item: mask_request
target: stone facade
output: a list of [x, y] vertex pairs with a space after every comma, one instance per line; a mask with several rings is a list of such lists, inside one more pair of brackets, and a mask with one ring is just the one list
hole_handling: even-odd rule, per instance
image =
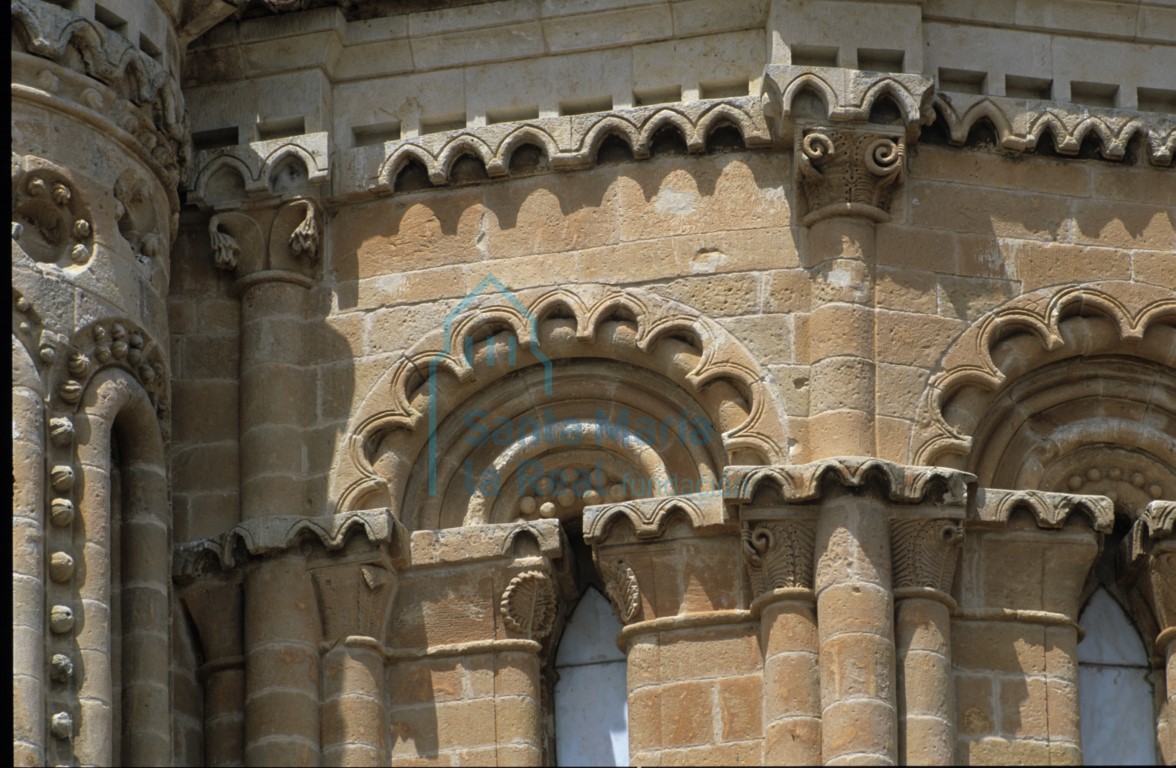
[[635, 764], [910, 764], [1081, 763], [1093, 686], [1079, 686], [1079, 643], [1103, 631], [1079, 623], [1092, 594], [1110, 594], [1148, 660], [1144, 752], [1176, 764], [1176, 11], [1164, 0], [836, 0], [444, 1], [12, 0], [14, 762], [18, 765], [539, 765], [556, 761], [556, 656], [577, 601], [592, 588], [612, 601], [626, 670], [629, 759]]

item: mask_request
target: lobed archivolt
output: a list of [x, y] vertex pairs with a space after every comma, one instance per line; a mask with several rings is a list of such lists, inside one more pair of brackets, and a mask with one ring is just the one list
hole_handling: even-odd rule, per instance
[[[1039, 341], [1037, 360], [1039, 364], [1062, 357], [1098, 354], [1137, 354], [1171, 364], [1172, 351], [1158, 335], [1148, 337], [1149, 330], [1163, 326], [1176, 328], [1176, 294], [1159, 286], [1121, 281], [1045, 288], [1020, 296], [991, 311], [963, 333], [944, 355], [940, 372], [930, 379], [919, 408], [911, 456], [915, 464], [941, 464], [951, 455], [966, 455], [971, 448], [972, 436], [950, 425], [944, 415], [945, 407], [958, 392], [969, 387], [995, 394], [1006, 382], [1008, 375], [994, 360], [994, 351], [1002, 341], [1019, 334], [1029, 334]], [[1093, 317], [1109, 319], [1115, 331], [1115, 339], [1104, 339], [1093, 334], [1080, 338], [1067, 337], [1060, 326], [1071, 317]], [[1151, 351], [1148, 338], [1157, 349]], [[1021, 367], [1034, 364], [1021, 361]]]
[[[378, 383], [359, 408], [349, 437], [350, 479], [342, 482], [336, 509], [355, 509], [370, 492], [386, 484], [372, 465], [380, 445], [416, 455], [428, 436], [431, 402], [439, 404], [434, 416], [438, 425], [456, 403], [514, 370], [574, 358], [603, 358], [641, 367], [663, 375], [690, 393], [715, 420], [727, 456], [743, 456], [745, 463], [782, 461], [787, 440], [782, 410], [752, 354], [719, 325], [683, 306], [638, 289], [622, 290], [590, 283], [570, 289], [536, 289], [519, 293], [480, 294], [480, 287], [438, 329], [415, 344]], [[709, 402], [704, 390], [712, 383], [719, 403]], [[500, 364], [514, 354], [513, 366]]]

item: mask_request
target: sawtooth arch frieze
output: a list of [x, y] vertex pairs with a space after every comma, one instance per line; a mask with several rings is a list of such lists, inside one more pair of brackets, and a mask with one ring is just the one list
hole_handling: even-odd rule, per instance
[[[347, 450], [337, 463], [332, 492], [337, 513], [382, 504], [401, 510], [411, 530], [417, 511], [400, 507], [410, 495], [420, 503], [431, 422], [436, 426], [436, 447], [445, 458], [436, 472], [439, 480], [452, 483], [458, 458], [445, 450], [460, 450], [471, 413], [494, 419], [498, 408], [509, 419], [549, 407], [557, 422], [579, 429], [596, 444], [606, 442], [617, 475], [630, 468], [649, 482], [673, 467], [692, 467], [690, 483], [719, 483], [725, 465], [782, 462], [788, 434], [783, 410], [751, 353], [719, 325], [689, 308], [638, 289], [623, 290], [592, 284], [569, 288], [524, 290], [515, 300], [488, 295], [419, 342], [374, 385], [357, 410], [349, 430]], [[671, 455], [642, 443], [631, 431], [593, 436], [594, 406], [615, 397], [626, 409], [663, 424], [682, 413], [695, 413], [700, 434], [714, 435], [687, 446], [683, 440]], [[511, 440], [489, 452], [480, 466], [523, 461], [546, 452], [525, 440]], [[463, 516], [429, 512], [428, 528], [496, 521], [504, 512], [488, 509]], [[666, 495], [678, 490], [668, 486], [644, 495]], [[573, 444], [564, 459], [582, 461]], [[548, 387], [542, 370], [549, 365], [552, 372]], [[621, 481], [610, 476], [608, 488]]]
[[983, 486], [1025, 488], [1105, 495], [1115, 500], [1118, 510], [1135, 516], [1153, 499], [1169, 497], [1176, 489], [1176, 407], [1176, 296], [1160, 287], [1122, 281], [1041, 289], [1013, 300], [985, 316], [961, 336], [943, 358], [942, 370], [927, 385], [911, 454], [916, 463], [963, 467], [976, 473]]

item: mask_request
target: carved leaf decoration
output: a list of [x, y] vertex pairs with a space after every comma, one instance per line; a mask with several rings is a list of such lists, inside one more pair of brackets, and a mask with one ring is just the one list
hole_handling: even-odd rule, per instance
[[641, 606], [639, 587], [636, 576], [631, 567], [621, 560], [614, 565], [600, 563], [606, 592], [619, 618], [623, 624], [629, 624], [639, 613]]
[[505, 590], [500, 603], [500, 608], [504, 623], [511, 630], [531, 639], [540, 639], [549, 634], [552, 628], [556, 611], [556, 596], [553, 582], [548, 575], [540, 571], [525, 571], [515, 576]]

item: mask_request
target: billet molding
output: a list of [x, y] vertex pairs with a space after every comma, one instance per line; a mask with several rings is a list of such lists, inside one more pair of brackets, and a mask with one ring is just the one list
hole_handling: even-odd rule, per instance
[[[1150, 329], [1165, 326], [1176, 328], [1176, 295], [1160, 286], [1122, 281], [1043, 288], [1015, 298], [982, 316], [954, 341], [941, 359], [939, 372], [932, 376], [922, 396], [911, 441], [910, 460], [917, 464], [947, 464], [967, 455], [972, 448], [972, 433], [949, 424], [944, 412], [949, 401], [966, 388], [984, 391], [991, 404], [1009, 378], [994, 359], [994, 351], [1003, 340], [1026, 333], [1040, 343], [1037, 358], [1044, 364], [1068, 357], [1123, 353], [1128, 346], [1132, 355], [1161, 362], [1170, 360], [1171, 351], [1161, 334], [1149, 334]], [[1116, 332], [1113, 338], [1092, 337], [1075, 340], [1062, 331], [1062, 322], [1070, 318], [1095, 316], [1110, 320]], [[970, 429], [974, 429], [983, 414], [976, 412]]]
[[1024, 491], [980, 488], [974, 493], [975, 505], [969, 512], [968, 526], [983, 525], [1006, 526], [1014, 512], [1023, 511], [1030, 514], [1039, 528], [1048, 529], [1062, 529], [1075, 514], [1083, 515], [1092, 529], [1100, 533], [1110, 533], [1114, 523], [1114, 504], [1108, 497], [1034, 491]]
[[902, 465], [874, 458], [860, 457], [834, 457], [801, 465], [749, 466], [732, 466], [725, 469], [723, 480], [724, 497], [728, 503], [751, 504], [761, 492], [776, 492], [780, 504], [795, 504], [820, 500], [829, 482], [850, 489], [862, 489], [875, 480], [889, 501], [907, 504], [933, 503], [944, 506], [963, 506], [967, 499], [967, 485], [975, 481], [975, 475], [951, 468]]
[[176, 545], [173, 549], [172, 574], [177, 582], [186, 583], [210, 573], [230, 571], [250, 559], [276, 555], [296, 547], [302, 541], [314, 542], [329, 552], [343, 549], [353, 534], [359, 534], [374, 547], [387, 547], [391, 563], [402, 565], [409, 562], [408, 537], [404, 528], [388, 508], [353, 512], [327, 517], [277, 516], [253, 519], [240, 523], [219, 536]]

